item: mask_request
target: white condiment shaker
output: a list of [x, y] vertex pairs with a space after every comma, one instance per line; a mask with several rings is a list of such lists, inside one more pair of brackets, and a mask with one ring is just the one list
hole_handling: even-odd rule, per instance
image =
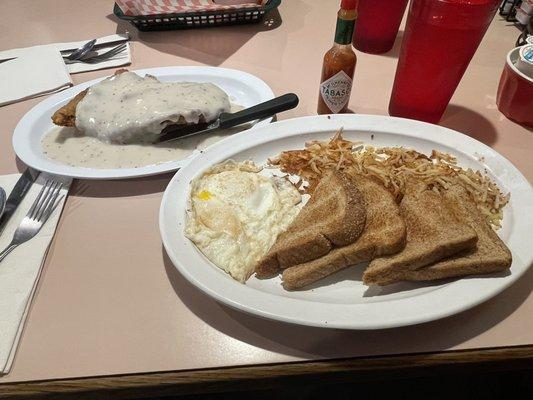
[[533, 44], [526, 44], [520, 48], [519, 53], [519, 57], [518, 57], [515, 65], [517, 69], [529, 77], [533, 79]]

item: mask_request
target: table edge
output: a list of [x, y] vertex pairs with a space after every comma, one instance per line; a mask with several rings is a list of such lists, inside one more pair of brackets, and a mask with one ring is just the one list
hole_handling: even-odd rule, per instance
[[280, 387], [289, 384], [316, 383], [318, 378], [332, 382], [360, 382], [380, 379], [420, 377], [446, 373], [451, 374], [463, 371], [473, 372], [533, 369], [533, 344], [520, 346], [424, 353], [311, 361], [191, 370], [154, 372], [91, 377], [5, 383], [0, 383], [0, 399], [7, 398], [11, 399], [70, 398], [75, 395], [77, 399], [124, 398], [137, 398], [176, 395], [224, 392], [251, 389], [256, 390]]

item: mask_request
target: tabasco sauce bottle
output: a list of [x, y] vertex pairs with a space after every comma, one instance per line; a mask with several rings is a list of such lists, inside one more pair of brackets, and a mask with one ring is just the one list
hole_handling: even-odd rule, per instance
[[323, 64], [317, 112], [319, 114], [342, 113], [346, 111], [349, 101], [356, 62], [356, 56], [351, 45], [355, 22], [357, 15], [357, 0], [342, 0], [340, 9], [338, 13], [337, 20], [334, 43], [332, 48], [325, 54]]

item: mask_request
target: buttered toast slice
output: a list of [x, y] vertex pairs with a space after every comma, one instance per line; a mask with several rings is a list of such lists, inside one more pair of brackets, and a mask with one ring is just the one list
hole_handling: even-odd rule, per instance
[[400, 212], [406, 224], [407, 235], [405, 248], [399, 253], [373, 260], [365, 271], [363, 277], [363, 282], [367, 284], [386, 285], [401, 280], [403, 271], [413, 271], [464, 250], [473, 248], [477, 240], [477, 233], [465, 222], [461, 221], [457, 215], [456, 203], [438, 193], [427, 189], [425, 183], [418, 181], [406, 182], [406, 190], [400, 205]]
[[307, 203], [286, 231], [280, 234], [271, 249], [258, 263], [255, 269], [256, 276], [260, 278], [268, 278], [278, 274], [280, 270], [295, 265], [318, 258], [328, 253], [332, 248], [346, 245], [355, 242], [364, 230], [366, 218], [366, 208], [364, 199], [355, 182], [340, 171], [330, 171], [321, 180]]
[[346, 267], [363, 262], [367, 262], [379, 256], [398, 252], [405, 246], [406, 230], [405, 224], [400, 214], [399, 208], [390, 192], [380, 183], [370, 178], [358, 176], [353, 179], [364, 198], [366, 206], [366, 221], [364, 230], [360, 237], [353, 243], [346, 246], [333, 249], [323, 257], [284, 269], [282, 276], [282, 283], [285, 289], [292, 290], [304, 287]]
[[425, 281], [476, 274], [484, 274], [500, 272], [510, 268], [512, 261], [511, 252], [490, 226], [485, 217], [479, 210], [464, 188], [457, 185], [450, 188], [443, 196], [447, 199], [456, 203], [460, 218], [474, 229], [478, 237], [477, 242], [473, 249], [458, 254], [418, 270], [406, 271], [401, 276], [402, 280]]

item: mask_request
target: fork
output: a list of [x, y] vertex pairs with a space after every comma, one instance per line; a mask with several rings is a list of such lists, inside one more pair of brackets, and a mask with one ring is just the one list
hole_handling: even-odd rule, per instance
[[80, 59], [70, 61], [67, 63], [96, 63], [107, 59], [111, 59], [114, 56], [122, 52], [127, 47], [127, 43], [122, 43], [103, 53], [88, 57]]
[[92, 50], [96, 43], [96, 39], [93, 39], [69, 54], [62, 57], [66, 61], [72, 61], [83, 58], [84, 56]]
[[45, 184], [42, 188], [27, 214], [23, 219], [15, 231], [11, 242], [0, 254], [0, 262], [12, 251], [19, 245], [28, 241], [34, 237], [40, 230], [60, 202], [64, 196], [57, 198], [62, 188], [62, 184], [53, 180], [47, 180]]

